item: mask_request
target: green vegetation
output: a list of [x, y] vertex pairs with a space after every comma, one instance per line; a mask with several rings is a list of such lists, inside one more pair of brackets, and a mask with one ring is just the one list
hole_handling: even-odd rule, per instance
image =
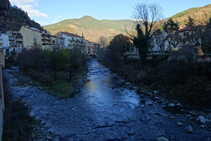
[[78, 84], [81, 80], [85, 74], [87, 65], [87, 59], [86, 57], [79, 49], [75, 48], [71, 50], [67, 49], [58, 49], [58, 50], [53, 47], [49, 50], [42, 50], [38, 45], [36, 46], [35, 46], [31, 49], [23, 49], [23, 50], [18, 56], [16, 61], [20, 68], [22, 70], [33, 79], [41, 84], [49, 90], [54, 94], [62, 98], [65, 98], [70, 97], [75, 93], [76, 89], [77, 86], [74, 84]]
[[85, 38], [87, 38], [91, 41], [98, 41], [98, 37], [103, 36], [112, 36], [116, 34], [126, 34], [125, 29], [126, 28], [129, 30], [131, 30], [133, 26], [134, 22], [131, 20], [99, 20], [92, 18], [94, 17], [87, 16], [85, 16], [79, 19], [70, 19], [64, 20], [58, 23], [50, 25], [42, 26], [52, 34], [55, 34], [60, 31], [64, 31], [82, 34], [82, 31], [85, 36]]
[[0, 16], [0, 22], [1, 28], [0, 26], [0, 31], [4, 33], [5, 32], [9, 30], [15, 31], [19, 31], [20, 30], [22, 26], [28, 25], [28, 26], [36, 28], [41, 30], [45, 30], [39, 25], [41, 24], [39, 24], [33, 20], [30, 19], [27, 13], [27, 12], [24, 11], [16, 6], [14, 6], [10, 8], [7, 14]]
[[177, 15], [173, 15], [172, 17], [169, 17], [173, 19], [181, 17], [188, 14], [192, 12], [199, 12], [197, 11], [201, 8], [199, 7], [195, 8], [192, 8], [184, 11], [176, 14]]

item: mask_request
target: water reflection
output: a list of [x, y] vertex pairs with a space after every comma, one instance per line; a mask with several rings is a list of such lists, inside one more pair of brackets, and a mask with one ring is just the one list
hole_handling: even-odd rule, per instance
[[[113, 112], [117, 110], [122, 112], [126, 109], [131, 108], [133, 109], [138, 106], [140, 100], [139, 95], [136, 94], [135, 90], [130, 90], [126, 88], [124, 88], [118, 87], [117, 83], [115, 83], [119, 80], [106, 68], [101, 65], [96, 61], [93, 61], [90, 66], [88, 75], [90, 76], [87, 78], [91, 80], [85, 84], [83, 89], [80, 93], [86, 97], [85, 102], [95, 110], [106, 111], [106, 109], [109, 109], [109, 112], [113, 111]], [[124, 106], [119, 106], [121, 105], [126, 105]], [[120, 104], [117, 103], [122, 103]]]

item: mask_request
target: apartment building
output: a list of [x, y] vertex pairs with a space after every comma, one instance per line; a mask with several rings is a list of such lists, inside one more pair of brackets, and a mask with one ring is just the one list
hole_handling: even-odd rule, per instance
[[70, 49], [75, 48], [80, 48], [82, 52], [87, 54], [88, 52], [88, 41], [84, 39], [83, 33], [82, 36], [77, 35], [77, 34], [65, 32], [59, 32], [55, 34], [57, 35], [56, 36], [64, 38], [65, 46], [65, 47]]
[[17, 55], [15, 54], [20, 53], [23, 47], [23, 37], [20, 32], [16, 31], [7, 31], [6, 33], [8, 37], [9, 44], [9, 48], [6, 47], [6, 54], [10, 53], [8, 54], [10, 55]]
[[31, 48], [34, 42], [37, 41], [37, 43], [41, 45], [43, 49], [48, 49], [52, 47], [53, 45], [52, 39], [52, 35], [49, 32], [45, 31], [41, 31], [38, 29], [32, 27], [26, 26], [22, 26], [21, 30], [20, 28], [20, 33], [21, 33], [23, 37], [23, 41], [24, 47], [29, 48]]
[[52, 35], [52, 44], [54, 45], [58, 48], [64, 48], [65, 43], [65, 39], [64, 41], [65, 38], [61, 37], [58, 37], [54, 35]]
[[61, 37], [57, 37], [57, 41], [56, 41], [59, 48], [64, 48], [65, 46], [65, 38]]

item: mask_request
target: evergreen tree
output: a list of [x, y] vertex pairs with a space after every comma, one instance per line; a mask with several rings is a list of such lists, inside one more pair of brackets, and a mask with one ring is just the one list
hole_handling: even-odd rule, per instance
[[165, 23], [164, 24], [164, 31], [168, 33], [173, 33], [171, 32], [176, 33], [174, 32], [178, 31], [179, 27], [178, 23], [173, 21], [173, 19], [171, 18]]
[[194, 25], [195, 20], [189, 16], [188, 15], [188, 20], [187, 25], [192, 26]]
[[149, 51], [150, 45], [150, 41], [151, 35], [150, 37], [149, 33], [146, 33], [144, 34], [142, 29], [138, 23], [136, 28], [137, 34], [137, 36], [133, 38], [134, 45], [138, 48], [140, 60], [142, 65], [144, 66], [145, 64], [146, 59], [148, 51]]

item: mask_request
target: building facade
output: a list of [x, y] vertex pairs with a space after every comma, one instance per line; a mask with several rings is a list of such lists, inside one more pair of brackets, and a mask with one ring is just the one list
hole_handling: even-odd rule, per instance
[[82, 52], [86, 54], [88, 53], [88, 41], [84, 39], [83, 34], [82, 35], [82, 36], [77, 35], [77, 34], [65, 32], [59, 32], [55, 34], [57, 35], [55, 36], [61, 37], [59, 38], [63, 38], [65, 46], [65, 48], [71, 49], [76, 48], [82, 49], [81, 50]]
[[[12, 55], [16, 55], [16, 54], [21, 52], [23, 47], [23, 37], [21, 33], [17, 31], [7, 31], [6, 35], [7, 34], [8, 35], [9, 45], [9, 53]], [[6, 49], [7, 51], [8, 53], [8, 49]]]
[[31, 48], [32, 46], [35, 41], [44, 49], [48, 49], [52, 47], [53, 45], [52, 39], [52, 35], [49, 33], [45, 31], [41, 31], [35, 28], [30, 27], [26, 26], [22, 26], [21, 30], [20, 28], [20, 33], [22, 34], [23, 38], [23, 43], [25, 48]]

